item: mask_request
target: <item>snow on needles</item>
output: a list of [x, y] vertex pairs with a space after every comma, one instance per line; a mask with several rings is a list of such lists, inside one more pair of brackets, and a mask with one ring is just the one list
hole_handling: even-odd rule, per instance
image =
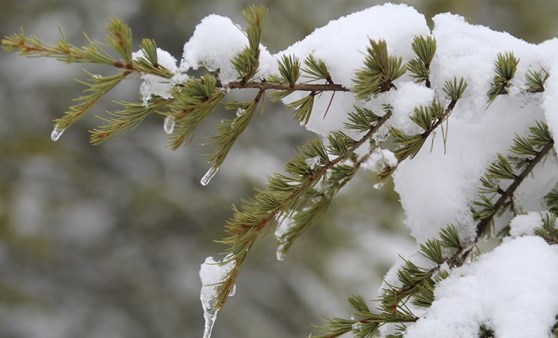
[[[176, 81], [149, 74], [142, 74], [141, 76], [142, 82], [140, 88], [140, 93], [143, 99], [143, 104], [146, 105], [152, 96], [158, 96], [166, 99], [170, 98], [173, 87], [183, 78], [181, 77]], [[157, 47], [157, 55], [158, 63], [170, 71], [171, 73], [176, 74], [177, 70], [176, 59], [166, 51], [165, 51]], [[141, 58], [145, 58], [143, 51], [141, 50], [133, 53], [132, 56], [135, 61]]]
[[[323, 27], [317, 29], [302, 40], [275, 55], [278, 60], [284, 55], [294, 55], [302, 60], [311, 55], [325, 63], [331, 75], [333, 82], [340, 84], [347, 88], [352, 88], [355, 72], [362, 67], [366, 52], [366, 48], [370, 45], [370, 39], [382, 39], [386, 41], [389, 53], [402, 57], [405, 63], [413, 57], [411, 43], [415, 35], [429, 34], [429, 30], [424, 16], [411, 7], [404, 5], [387, 4], [382, 6], [377, 6], [333, 20]], [[326, 135], [332, 131], [342, 129], [347, 117], [347, 112], [352, 110], [355, 103], [354, 94], [336, 92], [328, 111], [332, 93], [325, 93], [315, 99], [313, 113], [306, 128], [321, 135]], [[290, 102], [301, 98], [308, 93], [294, 93], [285, 100]], [[302, 81], [308, 80], [303, 77]]]
[[[492, 31], [486, 27], [468, 24], [462, 17], [450, 14], [443, 14], [433, 17], [434, 29], [432, 33], [436, 39], [438, 48], [431, 66], [432, 86], [440, 98], [444, 98], [442, 91], [445, 82], [455, 77], [464, 77], [468, 85], [463, 97], [457, 104], [447, 123], [448, 135], [446, 143], [439, 130], [429, 137], [427, 144], [415, 158], [402, 162], [394, 175], [395, 187], [401, 198], [401, 202], [406, 214], [406, 224], [419, 243], [437, 236], [440, 229], [450, 224], [458, 225], [464, 240], [475, 235], [475, 224], [469, 211], [470, 203], [478, 198], [480, 179], [491, 161], [495, 159], [497, 153], [507, 154], [515, 135], [527, 136], [529, 126], [534, 126], [537, 121], [545, 121], [544, 112], [540, 105], [540, 96], [524, 93], [525, 75], [528, 70], [538, 71], [542, 67], [547, 69], [555, 54], [549, 45], [533, 45], [505, 33]], [[494, 64], [497, 54], [513, 51], [520, 61], [508, 95], [499, 95], [491, 105], [487, 104], [487, 93], [494, 74]], [[528, 206], [540, 209], [542, 196], [548, 192], [544, 189], [531, 189], [523, 187], [538, 186], [540, 182], [550, 188], [558, 182], [555, 173], [558, 168], [555, 159], [548, 159], [522, 186], [518, 193], [522, 201], [534, 201]]]
[[441, 282], [435, 292], [435, 300], [424, 316], [408, 329], [405, 338], [417, 338], [478, 337], [478, 332], [481, 325], [493, 330], [496, 337], [505, 338], [525, 337], [536, 338], [546, 338], [550, 336], [550, 330], [555, 321], [555, 316], [558, 311], [558, 247], [549, 245], [539, 237], [528, 236], [514, 239], [504, 243], [489, 253], [484, 255], [476, 262], [453, 271], [451, 276]]
[[[219, 68], [219, 77], [222, 83], [226, 84], [233, 81], [238, 78], [239, 74], [233, 66], [231, 61], [235, 55], [248, 46], [248, 40], [245, 34], [240, 27], [234, 24], [229, 18], [213, 14], [206, 17], [197, 25], [193, 35], [190, 39], [184, 46], [184, 51], [182, 61], [180, 67], [180, 71], [185, 73], [190, 69], [196, 70], [201, 67], [205, 67], [208, 71], [215, 71]], [[256, 77], [264, 77], [277, 68], [275, 61], [265, 47], [260, 46], [260, 63], [259, 72]]]

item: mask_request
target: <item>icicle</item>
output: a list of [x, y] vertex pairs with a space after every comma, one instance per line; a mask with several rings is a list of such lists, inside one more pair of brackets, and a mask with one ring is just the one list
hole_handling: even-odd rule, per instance
[[219, 169], [219, 167], [212, 166], [205, 174], [200, 181], [200, 182], [203, 186], [207, 186], [210, 182], [212, 178], [216, 175]]
[[315, 156], [315, 157], [305, 159], [306, 166], [307, 164], [312, 171], [314, 169], [316, 165], [320, 163], [320, 158], [319, 156]]
[[51, 140], [55, 142], [58, 141], [62, 134], [64, 133], [65, 129], [61, 128], [60, 128], [58, 124], [56, 124], [52, 132], [51, 133]]
[[212, 330], [216, 320], [218, 310], [214, 309], [213, 311], [206, 311], [204, 307], [204, 322], [205, 320], [203, 338], [210, 338], [212, 333]]
[[384, 182], [380, 182], [375, 184], [374, 183], [373, 188], [377, 190], [381, 190], [384, 186]]
[[164, 130], [166, 134], [172, 134], [174, 130], [175, 124], [175, 118], [172, 116], [166, 116], [164, 120]]
[[284, 259], [286, 255], [284, 250], [285, 246], [286, 243], [284, 242], [279, 244], [276, 250], [276, 257], [278, 261], [284, 261]]
[[[217, 292], [218, 284], [223, 281], [230, 272], [234, 265], [233, 261], [228, 262], [226, 261], [232, 257], [232, 255], [227, 255], [223, 261], [228, 263], [222, 264], [218, 261], [214, 261], [213, 257], [207, 257], [204, 263], [201, 264], [199, 273], [202, 284], [200, 295], [200, 298], [204, 312], [204, 318], [205, 322], [204, 329], [203, 338], [210, 338], [217, 315], [219, 309], [215, 305], [217, 298]], [[234, 285], [230, 292], [229, 296], [233, 296], [237, 287]]]

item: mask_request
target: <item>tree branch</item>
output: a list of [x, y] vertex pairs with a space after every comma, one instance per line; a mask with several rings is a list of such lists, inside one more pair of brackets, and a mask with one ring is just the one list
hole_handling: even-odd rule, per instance
[[269, 82], [264, 80], [262, 81], [252, 81], [244, 83], [241, 81], [230, 82], [227, 86], [231, 89], [247, 89], [251, 88], [255, 89], [272, 90], [304, 91], [317, 92], [333, 91], [350, 92], [351, 90], [344, 87], [342, 85], [329, 83], [330, 84], [311, 84], [301, 83], [293, 84], [285, 83]]

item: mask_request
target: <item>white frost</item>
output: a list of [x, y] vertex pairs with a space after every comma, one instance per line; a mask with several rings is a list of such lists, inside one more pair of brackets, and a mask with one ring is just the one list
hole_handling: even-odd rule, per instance
[[320, 162], [320, 158], [319, 156], [315, 156], [315, 157], [305, 159], [305, 163], [312, 171], [315, 167], [315, 166], [319, 164]]
[[529, 236], [517, 238], [504, 243], [492, 251], [480, 257], [478, 261], [453, 271], [450, 277], [440, 283], [435, 292], [435, 300], [424, 316], [408, 329], [405, 338], [444, 337], [477, 337], [479, 326], [484, 325], [494, 330], [496, 337], [507, 338], [522, 337], [545, 338], [550, 336], [550, 330], [555, 321], [555, 316], [558, 312], [558, 253], [556, 246], [549, 246], [542, 238]]

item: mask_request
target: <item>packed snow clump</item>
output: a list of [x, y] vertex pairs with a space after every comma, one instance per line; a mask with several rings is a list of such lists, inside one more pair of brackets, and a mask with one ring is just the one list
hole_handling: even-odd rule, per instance
[[[347, 88], [353, 88], [353, 79], [356, 71], [363, 66], [363, 61], [371, 39], [377, 40], [382, 39], [386, 41], [389, 53], [402, 57], [404, 62], [409, 61], [413, 56], [411, 45], [414, 35], [420, 35], [429, 34], [429, 29], [424, 16], [411, 7], [404, 5], [387, 4], [382, 6], [376, 6], [331, 21], [325, 26], [317, 29], [302, 40], [275, 55], [277, 61], [284, 55], [294, 55], [302, 61], [308, 56], [312, 55], [326, 64], [334, 83], [340, 84]], [[324, 93], [315, 99], [313, 113], [306, 127], [320, 135], [326, 135], [332, 131], [342, 129], [347, 117], [347, 112], [351, 111], [356, 102], [353, 93], [336, 92], [330, 107], [331, 93]], [[301, 98], [308, 93], [294, 93], [284, 101], [291, 102]], [[303, 76], [301, 80], [306, 81]]]
[[556, 320], [555, 317], [558, 312], [558, 251], [556, 246], [551, 246], [539, 237], [527, 236], [505, 242], [491, 252], [481, 256], [479, 260], [469, 265], [454, 270], [449, 277], [441, 282], [435, 291], [435, 300], [424, 316], [408, 329], [405, 338], [415, 338], [477, 337], [481, 324], [494, 331], [496, 337], [508, 338], [519, 337], [545, 338], [550, 336], [550, 331]]
[[510, 236], [517, 237], [527, 235], [531, 236], [535, 234], [535, 230], [543, 225], [541, 213], [537, 212], [531, 212], [524, 215], [519, 215], [513, 218], [510, 223]]
[[[224, 85], [237, 79], [239, 75], [232, 63], [234, 56], [248, 46], [248, 38], [239, 26], [235, 25], [229, 18], [213, 14], [208, 16], [201, 21], [196, 27], [192, 37], [186, 42], [180, 67], [180, 71], [184, 73], [191, 69], [195, 70], [201, 67], [203, 67], [210, 71], [214, 71], [219, 70], [219, 76], [220, 80]], [[258, 73], [255, 78], [263, 78], [268, 76], [277, 69], [276, 62], [264, 46], [260, 46], [260, 64]]]
[[[165, 99], [169, 99], [171, 96], [172, 90], [175, 85], [183, 79], [181, 78], [174, 82], [175, 79], [167, 79], [159, 76], [148, 74], [142, 74], [141, 76], [142, 82], [140, 86], [140, 93], [142, 97], [144, 105], [147, 105], [148, 101], [154, 96], [158, 96]], [[173, 74], [177, 73], [176, 59], [169, 53], [157, 47], [157, 58], [158, 64], [166, 68]], [[144, 51], [140, 50], [133, 53], [132, 56], [135, 61], [141, 58], [145, 58]]]

